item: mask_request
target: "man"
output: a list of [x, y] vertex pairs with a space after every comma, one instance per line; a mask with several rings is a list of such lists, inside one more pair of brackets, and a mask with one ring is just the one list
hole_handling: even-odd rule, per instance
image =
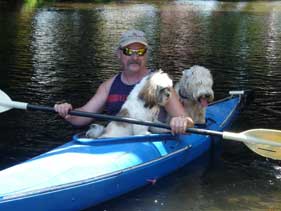
[[[118, 113], [130, 92], [137, 83], [151, 71], [146, 68], [147, 60], [147, 56], [148, 44], [145, 35], [142, 31], [134, 30], [130, 30], [122, 34], [117, 52], [117, 56], [120, 62], [121, 68], [120, 73], [107, 80], [101, 84], [93, 97], [82, 107], [75, 109], [76, 110], [95, 113], [105, 111], [107, 114], [114, 115]], [[185, 115], [184, 109], [182, 105], [179, 101], [176, 93], [174, 89], [171, 97], [165, 108], [171, 117], [172, 116], [170, 123], [171, 128], [173, 133], [185, 133], [186, 128], [194, 126], [193, 120]], [[73, 109], [72, 105], [68, 103], [64, 103], [62, 104], [55, 104], [54, 108], [63, 118], [72, 124], [78, 126], [83, 126], [89, 124], [94, 119], [68, 115], [68, 112]]]

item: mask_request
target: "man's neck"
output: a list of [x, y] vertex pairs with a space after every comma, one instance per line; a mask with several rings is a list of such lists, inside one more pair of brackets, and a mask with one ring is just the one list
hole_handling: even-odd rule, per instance
[[121, 76], [122, 76], [121, 78], [124, 83], [130, 85], [136, 84], [137, 83], [150, 72], [149, 71], [148, 69], [143, 69], [143, 70], [136, 72], [127, 71], [123, 71]]

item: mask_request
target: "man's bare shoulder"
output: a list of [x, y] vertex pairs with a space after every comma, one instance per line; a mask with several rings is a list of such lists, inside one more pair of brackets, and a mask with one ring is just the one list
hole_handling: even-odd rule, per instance
[[[88, 103], [88, 105], [91, 109], [93, 107], [92, 104], [96, 105], [98, 101], [100, 105], [101, 104], [105, 103], [106, 99], [108, 95], [112, 84], [117, 75], [114, 76], [108, 79], [101, 84], [97, 90], [95, 94], [90, 100]], [[101, 105], [94, 111], [99, 110], [104, 106], [102, 105]]]
[[104, 91], [109, 92], [110, 89], [114, 80], [118, 74], [117, 74], [112, 77], [106, 80], [100, 85], [99, 89], [102, 89]]

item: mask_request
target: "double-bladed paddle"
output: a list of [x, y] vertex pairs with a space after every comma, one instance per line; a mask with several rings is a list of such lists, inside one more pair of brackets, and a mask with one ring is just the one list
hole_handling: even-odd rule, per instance
[[[243, 142], [253, 151], [262, 156], [278, 160], [281, 160], [281, 131], [277, 130], [265, 129], [258, 129], [248, 130], [240, 133], [228, 132], [224, 131], [224, 132], [202, 129], [198, 128], [188, 128], [186, 131], [190, 133], [215, 136], [221, 136], [223, 139], [236, 141]], [[134, 124], [156, 127], [167, 129], [170, 129], [170, 126], [162, 123], [157, 123], [146, 121], [139, 121], [135, 119], [122, 117], [86, 112], [75, 110], [73, 110], [68, 113], [71, 115], [98, 119], [103, 120], [124, 122]], [[35, 110], [46, 111], [56, 113], [53, 107], [44, 106], [38, 105], [33, 105], [23, 102], [12, 101], [7, 94], [0, 90], [0, 113], [4, 112], [13, 108], [27, 110]]]

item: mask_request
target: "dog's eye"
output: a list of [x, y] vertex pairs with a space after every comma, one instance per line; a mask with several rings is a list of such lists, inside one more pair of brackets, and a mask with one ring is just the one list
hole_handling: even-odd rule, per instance
[[170, 92], [171, 88], [168, 87], [167, 89], [167, 87], [165, 88], [160, 89], [160, 93], [168, 97], [170, 96], [170, 95], [171, 90]]
[[166, 88], [161, 88], [160, 91], [162, 93], [166, 91], [168, 89]]

